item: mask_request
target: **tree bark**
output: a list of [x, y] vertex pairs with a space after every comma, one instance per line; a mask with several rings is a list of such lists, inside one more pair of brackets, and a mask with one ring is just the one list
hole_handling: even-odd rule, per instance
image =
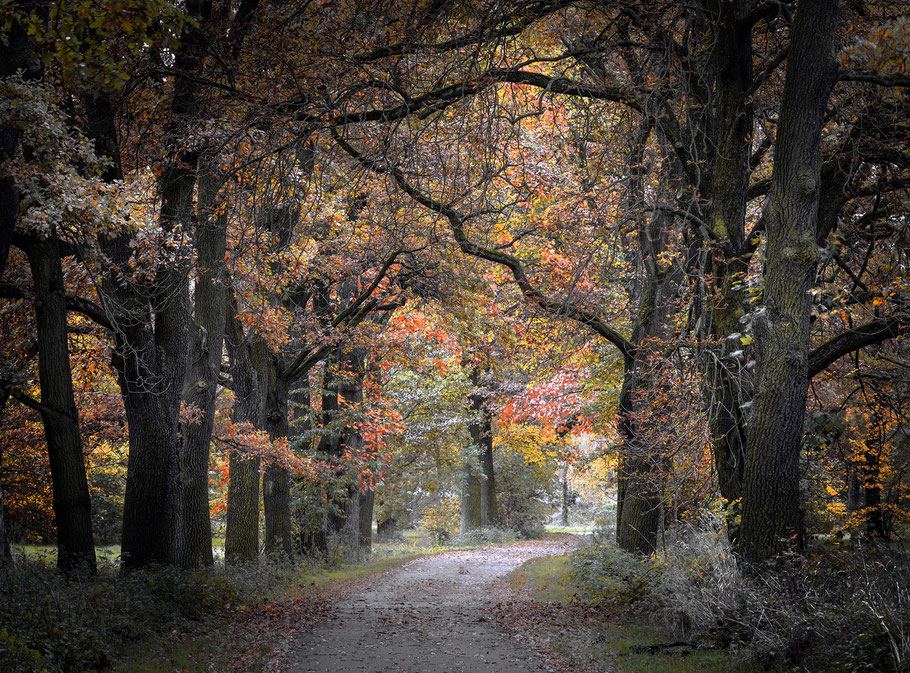
[[362, 553], [368, 556], [371, 552], [372, 548], [372, 527], [375, 498], [375, 490], [371, 488], [360, 493], [360, 544]]
[[561, 500], [560, 513], [560, 525], [563, 527], [567, 527], [569, 518], [569, 492], [567, 476], [568, 478], [568, 464], [564, 464], [560, 469]]
[[461, 502], [460, 534], [463, 535], [468, 532], [479, 528], [481, 524], [480, 507], [480, 479], [473, 466], [473, 460], [468, 459], [463, 463], [462, 470]]
[[52, 481], [53, 501], [58, 543], [58, 567], [65, 572], [84, 571], [96, 572], [96, 564], [91, 515], [91, 506], [70, 364], [65, 286], [58, 243], [52, 238], [44, 241], [30, 241], [23, 245], [31, 268], [34, 285], [38, 340], [39, 373], [41, 401], [37, 408], [41, 414], [46, 437]]
[[[364, 399], [363, 388], [365, 373], [365, 352], [363, 348], [348, 345], [344, 350], [343, 358], [344, 366], [344, 377], [339, 388], [339, 396], [343, 404], [343, 410], [349, 415], [342, 434], [342, 441], [345, 449], [351, 456], [363, 456], [363, 441], [357, 425]], [[346, 556], [352, 560], [361, 560], [363, 546], [362, 533], [364, 515], [361, 511], [361, 507], [364, 502], [360, 474], [349, 474], [348, 501], [345, 507], [345, 523], [341, 532]], [[368, 518], [372, 518], [371, 511]]]
[[787, 70], [777, 133], [771, 191], [764, 212], [768, 229], [766, 281], [762, 305], [753, 318], [757, 350], [757, 368], [755, 394], [747, 446], [740, 552], [748, 562], [761, 562], [774, 556], [792, 542], [802, 543], [802, 521], [799, 492], [799, 460], [808, 387], [810, 300], [808, 292], [814, 283], [817, 257], [816, 232], [820, 178], [820, 136], [828, 98], [835, 79], [834, 36], [838, 13], [837, 2], [830, 0], [804, 0], [799, 3], [791, 33]]
[[[209, 455], [214, 423], [215, 404], [222, 357], [227, 308], [226, 275], [224, 264], [227, 225], [225, 213], [216, 213], [216, 198], [220, 185], [220, 176], [209, 164], [200, 171], [197, 217], [194, 241], [197, 256], [198, 276], [194, 292], [194, 325], [195, 337], [192, 341], [184, 389], [184, 403], [191, 413], [199, 415], [183, 426], [180, 462], [179, 518], [178, 523], [178, 563], [186, 569], [213, 564], [209, 491]], [[214, 163], [211, 156], [206, 163]]]
[[[265, 549], [267, 554], [280, 554], [289, 559], [293, 554], [290, 503], [290, 475], [285, 467], [277, 463], [270, 463], [266, 468], [263, 477], [263, 500], [265, 519]], [[266, 379], [268, 383], [266, 402], [265, 427], [273, 441], [288, 438], [288, 403], [289, 395], [288, 386], [282, 375], [276, 358], [271, 354], [267, 357], [269, 370]]]
[[[229, 482], [227, 500], [225, 544], [225, 558], [227, 563], [237, 563], [257, 561], [259, 552], [259, 483], [260, 461], [258, 457], [231, 452], [229, 459]], [[264, 425], [264, 395], [254, 363], [250, 345], [244, 341], [242, 327], [232, 309], [230, 318], [226, 322], [225, 344], [229, 357], [235, 397], [232, 420], [236, 423], [249, 422], [253, 427], [260, 428]], [[229, 305], [234, 308], [235, 303], [231, 301]]]
[[473, 415], [469, 428], [472, 440], [476, 447], [480, 468], [480, 477], [479, 486], [480, 490], [479, 505], [480, 527], [494, 527], [498, 522], [496, 502], [495, 479], [493, 457], [493, 441], [492, 414], [487, 405], [487, 401], [481, 386], [482, 371], [480, 367], [474, 367], [471, 376], [471, 381], [474, 387], [470, 396], [471, 408]]

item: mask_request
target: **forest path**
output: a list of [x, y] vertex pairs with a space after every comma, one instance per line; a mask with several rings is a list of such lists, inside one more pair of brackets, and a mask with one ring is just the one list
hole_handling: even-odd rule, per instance
[[294, 634], [289, 638], [277, 669], [287, 673], [339, 673], [346, 672], [393, 673], [526, 673], [547, 669], [545, 661], [501, 631], [491, 613], [492, 602], [491, 589], [496, 580], [530, 559], [566, 553], [576, 546], [578, 540], [566, 534], [562, 539], [448, 552], [415, 560], [378, 578], [369, 588], [350, 597], [339, 604], [330, 618], [310, 631]]

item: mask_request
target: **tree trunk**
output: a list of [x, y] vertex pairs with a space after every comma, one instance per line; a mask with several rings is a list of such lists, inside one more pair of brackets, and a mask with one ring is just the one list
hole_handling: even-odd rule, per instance
[[[193, 198], [196, 185], [198, 152], [186, 148], [187, 123], [194, 118], [199, 109], [198, 88], [194, 75], [201, 70], [207, 49], [202, 29], [212, 8], [207, 2], [187, 2], [187, 13], [194, 19], [184, 24], [175, 56], [175, 77], [166, 142], [168, 161], [158, 182], [161, 201], [159, 221], [163, 234], [174, 237], [174, 245], [163, 246], [149, 297], [140, 297], [142, 304], [129, 307], [140, 320], [120, 337], [118, 358], [121, 382], [130, 430], [130, 452], [124, 507], [122, 551], [126, 568], [142, 567], [151, 563], [172, 563], [176, 561], [178, 462], [180, 451], [179, 419], [187, 362], [189, 326], [192, 320], [189, 290], [190, 251], [186, 236], [193, 230]], [[129, 260], [129, 249], [120, 252]]]
[[394, 517], [390, 517], [381, 521], [377, 521], [377, 536], [384, 537], [390, 537], [395, 533], [397, 521]]
[[568, 477], [568, 464], [564, 464], [560, 470], [561, 497], [560, 518], [560, 525], [563, 527], [567, 527], [569, 518], [569, 492], [567, 475]]
[[[357, 424], [363, 402], [363, 392], [365, 353], [364, 349], [357, 347], [346, 347], [343, 352], [344, 373], [339, 386], [339, 397], [342, 403], [342, 411], [349, 415], [342, 433], [342, 443], [345, 451], [352, 456], [363, 456], [363, 443]], [[362, 525], [361, 521], [362, 515], [360, 508], [363, 501], [360, 473], [349, 474], [348, 498], [345, 504], [344, 523], [340, 532], [345, 557], [351, 560], [360, 560], [363, 541], [361, 537]], [[373, 515], [370, 511], [369, 515], [370, 521]]]
[[[229, 457], [229, 482], [227, 500], [225, 543], [225, 558], [227, 563], [251, 562], [258, 559], [259, 549], [259, 483], [260, 459], [256, 456], [241, 455], [233, 451]], [[264, 394], [258, 372], [253, 364], [255, 345], [251, 346], [243, 338], [242, 326], [236, 318], [235, 302], [230, 301], [231, 313], [226, 323], [225, 344], [230, 361], [235, 397], [232, 420], [236, 423], [249, 422], [253, 427], [260, 428], [264, 425]]]
[[493, 439], [492, 414], [488, 408], [486, 398], [481, 387], [482, 372], [480, 367], [474, 367], [471, 376], [471, 380], [474, 387], [470, 397], [472, 411], [474, 415], [469, 426], [470, 433], [477, 450], [481, 473], [479, 486], [480, 490], [479, 506], [480, 514], [480, 525], [484, 527], [494, 527], [498, 522], [496, 503], [495, 480], [493, 456]]
[[215, 404], [222, 356], [227, 307], [224, 261], [226, 245], [226, 214], [216, 212], [216, 198], [220, 185], [220, 176], [209, 165], [200, 175], [198, 194], [197, 223], [194, 240], [197, 256], [198, 276], [194, 291], [195, 335], [191, 348], [184, 390], [184, 402], [187, 409], [197, 415], [192, 422], [184, 424], [180, 461], [180, 475], [178, 535], [178, 563], [186, 569], [213, 564], [210, 509], [209, 504], [209, 455], [214, 423]]
[[757, 356], [756, 387], [747, 445], [740, 551], [748, 562], [761, 562], [779, 553], [791, 542], [802, 543], [802, 521], [799, 494], [799, 459], [808, 386], [810, 289], [814, 281], [817, 257], [816, 232], [820, 177], [820, 137], [826, 105], [836, 72], [833, 50], [838, 8], [833, 0], [804, 0], [799, 3], [791, 33], [787, 71], [779, 118], [771, 191], [764, 211], [768, 235], [763, 305], [754, 316]]
[[463, 463], [462, 472], [461, 509], [460, 532], [461, 536], [467, 532], [479, 528], [481, 524], [480, 507], [480, 496], [481, 490], [479, 477], [473, 466], [473, 461], [467, 460]]
[[371, 553], [372, 547], [372, 531], [373, 515], [375, 499], [375, 490], [371, 488], [360, 493], [360, 543], [362, 552], [367, 556]]
[[654, 553], [657, 548], [657, 537], [662, 506], [661, 477], [654, 464], [651, 456], [638, 454], [635, 448], [627, 449], [622, 464], [623, 476], [626, 482], [623, 494], [622, 515], [620, 525], [617, 530], [617, 545], [622, 549], [630, 552], [648, 555]]
[[[3, 462], [2, 447], [0, 447], [0, 567], [7, 563], [12, 561], [12, 555], [8, 536], [3, 499], [2, 482]], [[3, 407], [5, 406], [7, 395], [0, 395], [0, 427], [2, 427], [2, 419]]]
[[703, 345], [699, 357], [704, 375], [704, 398], [710, 414], [714, 462], [721, 494], [729, 506], [728, 531], [732, 538], [736, 536], [737, 515], [742, 495], [746, 440], [746, 407], [752, 396], [752, 376], [731, 353], [749, 349], [738, 340], [726, 338], [742, 330], [740, 319], [746, 313], [749, 298], [741, 278], [748, 272], [749, 255], [744, 255], [747, 193], [751, 157], [752, 111], [747, 99], [752, 83], [752, 41], [750, 28], [743, 29], [745, 19], [754, 7], [754, 0], [734, 0], [730, 2], [711, 2], [708, 13], [717, 19], [709, 21], [705, 36], [714, 53], [704, 79], [715, 81], [714, 99], [702, 102], [714, 106], [714, 115], [705, 115], [701, 133], [709, 142], [701, 192], [711, 194], [710, 206], [705, 219], [715, 237], [705, 243], [710, 248], [704, 272], [712, 281], [710, 297], [702, 300], [700, 320]]
[[259, 483], [260, 461], [258, 457], [243, 457], [233, 453], [229, 456], [229, 482], [227, 498], [225, 541], [225, 559], [228, 564], [257, 561], [259, 552]]
[[[287, 469], [281, 464], [271, 463], [266, 468], [263, 478], [263, 499], [265, 519], [265, 549], [267, 554], [279, 553], [290, 559], [293, 554], [290, 502], [290, 476]], [[269, 366], [265, 424], [271, 440], [287, 439], [288, 434], [289, 392], [276, 358], [268, 356]]]
[[96, 564], [92, 526], [90, 499], [70, 365], [65, 285], [58, 245], [54, 238], [43, 241], [30, 241], [24, 248], [30, 264], [34, 285], [38, 341], [39, 373], [41, 394], [40, 411], [46, 436], [52, 481], [53, 503], [58, 538], [58, 567], [65, 572], [84, 570], [95, 572]]
[[[101, 299], [115, 329], [112, 362], [117, 374], [129, 431], [129, 454], [124, 504], [122, 543], [123, 567], [129, 569], [156, 563], [171, 563], [174, 559], [179, 406], [182, 390], [186, 327], [189, 319], [188, 300], [175, 276], [162, 276], [158, 294], [124, 280], [129, 275], [131, 251], [127, 235], [101, 241], [102, 248], [114, 269], [102, 278]], [[103, 176], [106, 181], [123, 179], [114, 108], [108, 95], [102, 92], [84, 99], [88, 118], [88, 129], [98, 153], [111, 161]], [[169, 191], [170, 200], [161, 213], [171, 216], [188, 208], [185, 185], [180, 194]], [[154, 307], [163, 300], [166, 306], [160, 318], [153, 318]], [[162, 218], [162, 225], [172, 226], [173, 221]], [[167, 299], [173, 290], [172, 302]]]

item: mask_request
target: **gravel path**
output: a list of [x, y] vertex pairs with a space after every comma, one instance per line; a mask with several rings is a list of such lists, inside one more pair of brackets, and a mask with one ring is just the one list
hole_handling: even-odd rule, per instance
[[413, 561], [379, 578], [370, 588], [350, 597], [337, 606], [332, 617], [312, 630], [294, 635], [288, 640], [280, 670], [286, 673], [334, 673], [351, 672], [390, 673], [526, 673], [547, 668], [543, 659], [503, 634], [490, 615], [490, 589], [495, 580], [532, 558], [565, 553], [575, 544], [567, 535], [565, 540], [521, 544], [445, 553]]

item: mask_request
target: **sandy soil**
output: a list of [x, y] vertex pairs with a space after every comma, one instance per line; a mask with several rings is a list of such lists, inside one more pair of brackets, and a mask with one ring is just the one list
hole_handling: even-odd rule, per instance
[[493, 617], [494, 598], [491, 589], [496, 580], [528, 560], [542, 556], [567, 553], [574, 545], [573, 539], [568, 535], [563, 540], [520, 544], [446, 553], [416, 560], [380, 577], [368, 588], [342, 601], [328, 620], [309, 630], [306, 624], [289, 637], [270, 670], [286, 673], [331, 673], [352, 672], [391, 673], [524, 673], [549, 669], [547, 663], [532, 650], [504, 634]]

